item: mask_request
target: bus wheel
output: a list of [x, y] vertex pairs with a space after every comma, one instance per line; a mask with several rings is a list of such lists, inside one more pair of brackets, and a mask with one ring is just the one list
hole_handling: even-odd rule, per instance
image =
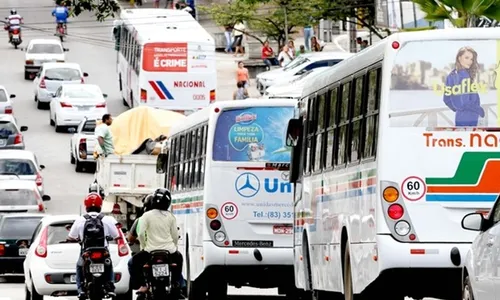
[[227, 298], [228, 286], [227, 282], [223, 279], [219, 279], [219, 280], [215, 279], [214, 281], [210, 281], [208, 284], [208, 300], [226, 300]]
[[346, 242], [346, 246], [344, 254], [344, 268], [343, 272], [344, 290], [344, 294], [345, 300], [354, 300], [354, 296], [352, 282], [351, 268], [350, 259], [350, 253], [349, 244], [347, 240]]
[[464, 281], [462, 296], [462, 299], [465, 300], [474, 300], [474, 296], [473, 294], [469, 276], [467, 276]]

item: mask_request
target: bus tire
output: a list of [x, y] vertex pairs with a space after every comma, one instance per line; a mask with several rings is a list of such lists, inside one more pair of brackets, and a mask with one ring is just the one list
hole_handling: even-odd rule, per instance
[[355, 300], [352, 283], [351, 267], [350, 258], [350, 248], [349, 243], [347, 240], [346, 242], [344, 254], [344, 265], [343, 272], [344, 292], [344, 296], [345, 300]]
[[472, 287], [471, 285], [469, 276], [466, 276], [463, 283], [462, 299], [465, 300], [474, 300], [474, 297]]
[[227, 298], [228, 289], [228, 285], [224, 278], [218, 280], [216, 279], [208, 283], [208, 300], [226, 300]]

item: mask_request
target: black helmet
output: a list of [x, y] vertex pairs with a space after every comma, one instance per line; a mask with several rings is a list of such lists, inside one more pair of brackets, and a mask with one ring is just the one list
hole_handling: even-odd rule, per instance
[[146, 196], [143, 201], [143, 213], [148, 211], [152, 209], [152, 204], [154, 196], [154, 194], [150, 194]]
[[172, 200], [171, 199], [171, 194], [169, 190], [164, 188], [160, 188], [155, 191], [152, 201], [151, 209], [156, 209], [164, 211], [167, 211], [169, 208]]
[[11, 9], [10, 13], [12, 14], [10, 15], [16, 15], [17, 13], [16, 9]]

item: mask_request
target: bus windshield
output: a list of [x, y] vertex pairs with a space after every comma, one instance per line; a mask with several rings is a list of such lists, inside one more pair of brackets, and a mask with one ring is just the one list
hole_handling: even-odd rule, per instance
[[244, 161], [253, 162], [282, 162], [286, 163], [290, 162], [290, 150], [285, 144], [288, 121], [293, 117], [294, 111], [294, 107], [252, 107], [246, 108], [223, 111], [218, 118], [214, 136], [213, 151], [213, 161], [225, 161], [240, 162]]

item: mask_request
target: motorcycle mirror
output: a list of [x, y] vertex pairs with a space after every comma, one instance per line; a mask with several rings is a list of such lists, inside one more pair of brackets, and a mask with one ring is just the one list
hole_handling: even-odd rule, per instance
[[62, 49], [65, 51], [63, 52], [69, 52], [69, 49], [67, 48]]

